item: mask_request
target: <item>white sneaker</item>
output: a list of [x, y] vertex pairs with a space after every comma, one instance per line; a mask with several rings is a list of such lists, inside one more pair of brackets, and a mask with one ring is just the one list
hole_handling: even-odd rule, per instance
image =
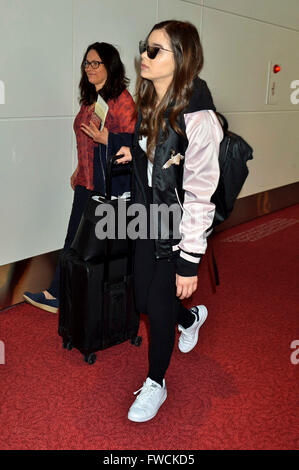
[[195, 315], [195, 320], [193, 324], [188, 328], [184, 328], [180, 325], [178, 325], [178, 329], [181, 333], [179, 340], [178, 346], [181, 352], [186, 353], [190, 352], [194, 348], [197, 343], [198, 339], [198, 335], [199, 329], [205, 321], [207, 317], [208, 313], [207, 308], [203, 305], [198, 305], [200, 306], [193, 307], [189, 310]]
[[161, 405], [163, 404], [167, 397], [167, 391], [165, 381], [163, 378], [163, 387], [159, 384], [148, 377], [144, 383], [141, 389], [137, 390], [134, 394], [135, 396], [139, 391], [140, 393], [132, 405], [128, 413], [128, 419], [135, 422], [144, 422], [149, 420], [153, 418], [157, 413]]

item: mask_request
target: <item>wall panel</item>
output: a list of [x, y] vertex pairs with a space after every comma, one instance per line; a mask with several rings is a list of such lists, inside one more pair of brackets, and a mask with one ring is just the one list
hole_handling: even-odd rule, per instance
[[298, 113], [292, 112], [283, 112], [279, 113], [240, 113], [226, 114], [232, 130], [242, 135], [252, 146], [254, 150], [254, 159], [248, 163], [248, 167], [250, 171], [249, 175], [239, 197], [243, 197], [288, 184], [294, 183], [299, 180], [299, 152]]
[[162, 21], [171, 19], [175, 19], [192, 22], [198, 29], [201, 36], [202, 18], [202, 8], [200, 4], [190, 3], [185, 2], [181, 0], [159, 0], [158, 13], [158, 21]]
[[0, 0], [0, 78], [5, 84], [5, 104], [0, 105], [0, 117], [26, 117], [70, 115], [72, 110], [72, 0], [63, 0], [63, 6], [61, 0], [53, 0], [49, 2], [37, 0]]
[[36, 119], [0, 121], [1, 160], [6, 162], [1, 167], [1, 184], [0, 211], [1, 219], [0, 242], [0, 265], [6, 264], [40, 254], [50, 252], [62, 247], [64, 241], [71, 204], [72, 192], [69, 182], [69, 173], [71, 166], [71, 155], [72, 123], [71, 119]]
[[204, 0], [205, 6], [219, 9], [225, 11], [234, 13], [237, 15], [242, 15], [265, 22], [276, 24], [282, 26], [299, 30], [299, 15], [298, 0], [283, 0], [285, 1], [278, 0]]
[[[299, 33], [248, 19], [210, 9], [204, 9], [203, 26], [203, 45], [205, 57], [205, 63], [202, 75], [208, 79], [218, 105], [223, 111], [255, 111], [296, 110], [290, 99], [291, 90], [290, 85], [292, 81], [299, 77], [299, 46]], [[270, 106], [266, 104], [266, 98], [268, 75], [268, 61], [275, 59], [282, 67], [279, 78], [278, 104]]]
[[83, 2], [80, 0], [74, 0], [74, 96], [75, 94], [74, 112], [78, 109], [77, 99], [78, 91], [78, 85], [80, 78], [80, 67], [83, 57], [88, 45], [97, 41], [109, 42], [116, 46], [126, 67], [127, 76], [131, 79], [130, 90], [134, 94], [136, 77], [135, 62], [139, 57], [138, 48], [139, 40], [143, 39], [151, 28], [156, 23], [157, 15], [157, 0], [130, 0], [125, 1], [111, 0], [86, 0]]

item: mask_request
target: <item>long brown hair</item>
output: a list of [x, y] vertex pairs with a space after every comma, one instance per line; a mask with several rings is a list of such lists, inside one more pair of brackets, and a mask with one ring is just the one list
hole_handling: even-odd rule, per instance
[[168, 134], [165, 119], [166, 110], [170, 109], [168, 117], [170, 125], [178, 134], [183, 135], [183, 132], [176, 121], [179, 114], [188, 104], [190, 100], [193, 88], [193, 80], [197, 77], [203, 66], [203, 52], [198, 32], [195, 26], [188, 22], [171, 20], [158, 23], [151, 30], [146, 39], [147, 40], [152, 31], [162, 29], [166, 32], [170, 39], [175, 62], [175, 69], [173, 79], [165, 95], [156, 108], [156, 92], [152, 81], [144, 79], [140, 76], [137, 81], [136, 91], [137, 99], [137, 107], [141, 110], [142, 116], [142, 120], [140, 128], [140, 134], [147, 137], [147, 155], [152, 162], [160, 127], [165, 139]]

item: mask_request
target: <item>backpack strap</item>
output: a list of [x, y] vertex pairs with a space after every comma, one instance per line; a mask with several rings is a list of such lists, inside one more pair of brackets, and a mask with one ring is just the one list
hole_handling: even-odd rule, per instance
[[212, 247], [211, 253], [213, 266], [215, 279], [215, 284], [218, 285], [220, 284], [219, 280], [219, 276], [218, 267], [217, 265], [213, 246]]
[[218, 120], [219, 120], [225, 134], [228, 130], [228, 122], [224, 115], [220, 113], [217, 111], [215, 112], [218, 118]]
[[207, 259], [208, 257], [208, 268], [212, 289], [213, 293], [216, 293], [216, 286], [220, 284], [218, 268], [215, 255], [214, 252], [213, 243], [211, 239], [209, 239], [208, 246]]

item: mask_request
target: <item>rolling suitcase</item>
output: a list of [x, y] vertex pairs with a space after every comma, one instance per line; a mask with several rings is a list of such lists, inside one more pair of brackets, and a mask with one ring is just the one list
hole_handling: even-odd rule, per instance
[[123, 342], [130, 339], [132, 344], [139, 346], [142, 338], [138, 336], [139, 318], [134, 306], [132, 279], [129, 265], [132, 261], [127, 257], [112, 259], [106, 262], [83, 261], [74, 250], [70, 250], [61, 257], [61, 293], [59, 316], [59, 333], [63, 341], [63, 346], [69, 350], [75, 347], [84, 355], [84, 360], [90, 364], [94, 363], [97, 357], [95, 352]]
[[[95, 247], [98, 252], [85, 249], [86, 233], [86, 225], [92, 227], [94, 222], [90, 217], [94, 216], [88, 207], [83, 216], [75, 240], [70, 250], [63, 254], [60, 261], [61, 272], [60, 283], [59, 334], [62, 338], [64, 348], [70, 350], [75, 346], [84, 356], [84, 360], [91, 365], [97, 360], [96, 352], [128, 340], [137, 347], [141, 344], [142, 338], [138, 336], [139, 322], [139, 316], [135, 308], [133, 292], [132, 261], [132, 240], [127, 240], [125, 245], [123, 240], [120, 240], [118, 251], [118, 240], [101, 240], [102, 244], [97, 245], [98, 240], [94, 240], [87, 234], [88, 243], [95, 243]], [[107, 202], [111, 202], [111, 184], [108, 184], [108, 191], [105, 198]], [[109, 172], [107, 180], [111, 182], [112, 174], [111, 165], [108, 165]], [[97, 200], [93, 196], [90, 207]], [[112, 159], [108, 161], [112, 164]], [[126, 251], [123, 246], [127, 246]]]

